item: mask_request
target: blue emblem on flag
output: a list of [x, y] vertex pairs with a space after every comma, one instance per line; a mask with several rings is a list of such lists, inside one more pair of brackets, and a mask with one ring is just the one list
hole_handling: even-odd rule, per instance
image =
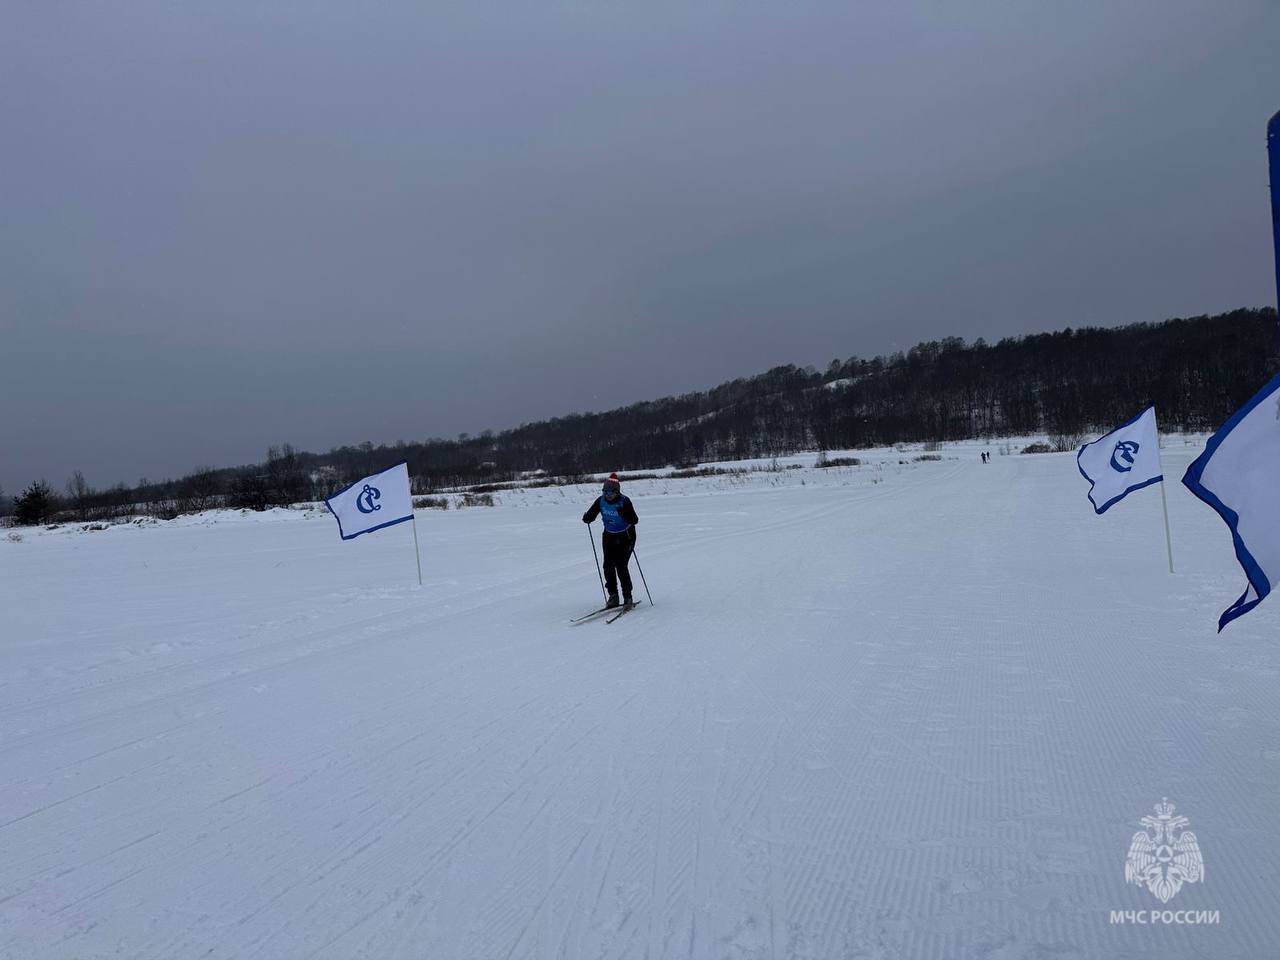
[[380, 490], [366, 483], [361, 492], [356, 499], [356, 504], [357, 508], [361, 513], [368, 514], [381, 509], [381, 505], [373, 502], [381, 498], [381, 494]]
[[1134, 465], [1136, 454], [1140, 448], [1140, 444], [1130, 440], [1122, 440], [1116, 444], [1111, 457], [1110, 466], [1117, 471], [1123, 473], [1131, 471]]
[[1163, 480], [1159, 460], [1159, 438], [1154, 407], [1149, 407], [1132, 419], [1106, 434], [1082, 446], [1077, 455], [1077, 463], [1080, 473], [1091, 485], [1089, 498], [1097, 514], [1101, 514], [1131, 492]]

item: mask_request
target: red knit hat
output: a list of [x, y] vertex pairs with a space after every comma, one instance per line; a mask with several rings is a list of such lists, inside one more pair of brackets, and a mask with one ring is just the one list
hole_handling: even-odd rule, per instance
[[610, 489], [620, 489], [620, 482], [616, 472], [612, 472], [604, 482], [603, 489], [607, 491]]

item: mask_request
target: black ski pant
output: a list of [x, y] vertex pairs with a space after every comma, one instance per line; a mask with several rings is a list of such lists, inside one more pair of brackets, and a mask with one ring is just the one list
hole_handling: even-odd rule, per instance
[[628, 569], [628, 565], [635, 541], [634, 528], [622, 533], [611, 533], [606, 531], [602, 533], [603, 565], [607, 590], [610, 595], [616, 595], [618, 582], [621, 582], [623, 597], [629, 599], [632, 595], [632, 582]]

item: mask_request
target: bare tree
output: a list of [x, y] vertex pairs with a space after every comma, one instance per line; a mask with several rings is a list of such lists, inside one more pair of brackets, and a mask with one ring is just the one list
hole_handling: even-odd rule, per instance
[[93, 491], [80, 470], [75, 470], [66, 483], [69, 505], [75, 515], [77, 520], [84, 521], [88, 519], [91, 511]]
[[201, 465], [181, 481], [179, 492], [179, 510], [184, 513], [196, 513], [216, 508], [221, 505], [223, 498], [223, 491], [218, 472], [213, 466]]
[[108, 510], [108, 516], [122, 517], [129, 515], [135, 497], [131, 491], [123, 482], [119, 482], [104, 495]]
[[303, 469], [297, 452], [290, 444], [286, 443], [278, 447], [269, 447], [266, 468], [270, 488], [269, 497], [272, 505], [287, 505], [307, 499], [310, 493], [308, 477]]

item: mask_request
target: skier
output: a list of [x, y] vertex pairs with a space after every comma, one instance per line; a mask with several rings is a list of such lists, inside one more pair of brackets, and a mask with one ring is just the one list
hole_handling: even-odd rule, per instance
[[613, 473], [603, 483], [601, 494], [582, 517], [583, 522], [589, 524], [598, 516], [602, 517], [603, 524], [602, 541], [604, 573], [608, 597], [606, 606], [611, 608], [619, 606], [618, 581], [621, 582], [623, 601], [628, 607], [632, 605], [632, 581], [627, 567], [636, 541], [637, 515], [630, 499], [621, 494], [617, 473]]

